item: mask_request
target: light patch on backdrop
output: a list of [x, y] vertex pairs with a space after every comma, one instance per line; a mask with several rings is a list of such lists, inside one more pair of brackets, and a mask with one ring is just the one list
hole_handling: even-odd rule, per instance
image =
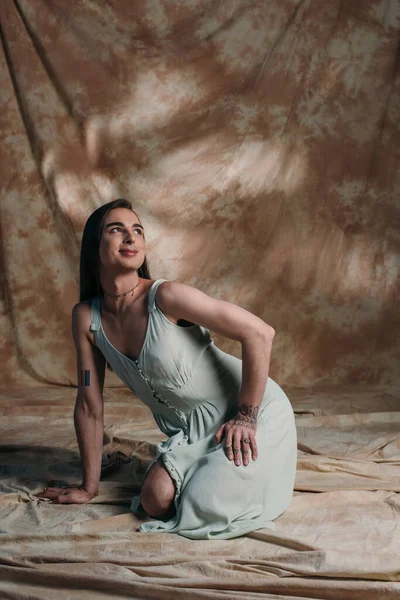
[[167, 236], [164, 229], [164, 234], [160, 234], [159, 238], [154, 250], [157, 255], [157, 264], [160, 257], [164, 262], [168, 262], [168, 270], [169, 278], [177, 277], [177, 271], [174, 267], [174, 265], [178, 265], [182, 259], [186, 254], [186, 248], [182, 233], [176, 232]]
[[116, 180], [111, 180], [101, 172], [95, 172], [91, 174], [91, 180], [97, 192], [98, 196], [104, 203], [109, 201], [112, 199], [120, 197], [118, 181]]
[[114, 141], [120, 138], [125, 138], [128, 133], [138, 135], [153, 132], [168, 125], [175, 119], [179, 118], [183, 110], [187, 112], [192, 104], [196, 105], [202, 101], [207, 90], [200, 87], [200, 79], [197, 71], [193, 65], [179, 65], [174, 71], [172, 65], [162, 64], [160, 56], [160, 62], [157, 66], [157, 72], [147, 70], [137, 73], [131, 91], [126, 91], [126, 99], [117, 106], [113, 107], [112, 113], [107, 116], [107, 129], [108, 133]]
[[[279, 32], [280, 26], [280, 20], [276, 18], [278, 14], [272, 3], [262, 3], [259, 10], [257, 6], [251, 7], [247, 7], [247, 14], [242, 13], [240, 19], [232, 19], [229, 27], [221, 28], [221, 23], [217, 21], [211, 25], [219, 32], [214, 43], [217, 51], [216, 55], [220, 63], [222, 63], [226, 72], [240, 76], [240, 73], [247, 73], [249, 61], [254, 61], [265, 53], [265, 48], [271, 48], [272, 53], [274, 38]], [[268, 28], [256, 26], [264, 19], [269, 19]], [[266, 11], [268, 11], [268, 17], [266, 17]], [[227, 5], [230, 3], [223, 3]]]
[[[191, 193], [192, 186], [198, 186], [200, 190], [206, 182], [209, 187], [220, 192], [226, 191], [233, 185], [241, 184], [242, 188], [242, 195], [258, 196], [264, 192], [271, 192], [275, 190], [280, 190], [289, 194], [294, 192], [305, 179], [307, 172], [307, 158], [296, 149], [289, 149], [284, 143], [278, 144], [253, 138], [249, 136], [233, 149], [225, 146], [222, 134], [214, 134], [215, 143], [211, 140], [209, 135], [201, 143], [197, 140], [191, 144], [187, 144], [184, 149], [173, 151], [159, 160], [157, 165], [158, 171], [166, 177], [185, 182], [178, 186], [181, 190], [176, 192], [182, 196], [182, 188], [186, 186], [187, 190], [183, 191]], [[216, 153], [215, 160], [210, 161], [210, 149], [215, 145], [221, 146], [220, 152]]]
[[236, 104], [235, 108], [235, 112], [234, 125], [236, 130], [240, 136], [248, 134], [251, 130], [252, 126], [252, 122], [256, 122], [256, 121], [259, 116], [259, 108], [255, 105], [249, 105], [242, 101]]
[[347, 179], [340, 182], [336, 182], [332, 183], [332, 187], [336, 193], [340, 198], [343, 205], [348, 205], [354, 211], [354, 200], [362, 193], [366, 186], [365, 181], [354, 179]]
[[283, 143], [276, 143], [252, 138], [248, 136], [239, 146], [235, 148], [229, 164], [228, 181], [238, 183], [243, 187], [243, 193], [256, 196], [265, 192], [271, 192], [277, 190], [283, 191], [289, 194], [293, 193], [305, 179], [307, 170], [307, 159], [295, 149], [290, 149]]
[[110, 199], [119, 197], [119, 191], [118, 182], [110, 180], [107, 176], [100, 172], [92, 172], [88, 178], [83, 179], [72, 172], [66, 171], [57, 174], [54, 178], [54, 187], [57, 195], [58, 203], [65, 213], [78, 222], [87, 218], [87, 205], [85, 201], [88, 197], [99, 205], [109, 201]]
[[[157, 163], [157, 170], [161, 176], [165, 179], [181, 180], [184, 187], [187, 183], [189, 187], [193, 184], [202, 184], [204, 187], [204, 175], [206, 168], [210, 174], [208, 179], [215, 177], [221, 167], [218, 163], [213, 163], [208, 159], [206, 161], [205, 146], [213, 143], [212, 136], [207, 136], [207, 140], [204, 144], [197, 140], [192, 142], [186, 143], [184, 147], [171, 151], [160, 158]], [[190, 186], [188, 183], [188, 178], [190, 178]]]
[[256, 29], [254, 25], [255, 20], [252, 15], [247, 16], [243, 15], [241, 19], [235, 22], [228, 28], [219, 32], [218, 41], [217, 45], [219, 50], [217, 55], [219, 59], [223, 61], [225, 69], [229, 72], [236, 72], [238, 68], [244, 70], [248, 68], [249, 55], [256, 56], [260, 54], [260, 50], [265, 43], [265, 28]]
[[372, 245], [369, 235], [366, 235], [362, 238], [358, 237], [356, 242], [353, 248], [349, 249], [347, 256], [347, 263], [342, 283], [341, 290], [348, 298], [350, 294], [354, 299], [361, 298], [365, 301], [365, 297], [376, 299], [376, 306], [374, 307], [375, 312], [381, 304], [380, 298], [382, 293], [382, 286], [389, 288], [395, 285], [398, 278], [399, 266], [398, 254], [393, 252], [391, 253], [389, 248], [382, 248], [381, 252], [377, 252], [376, 246]]
[[158, 34], [161, 39], [169, 29], [170, 21], [168, 18], [168, 11], [163, 1], [157, 0], [146, 0], [143, 4], [145, 8], [141, 14], [140, 20], [152, 31], [154, 35]]
[[91, 165], [96, 165], [98, 161], [104, 146], [104, 142], [106, 131], [107, 131], [106, 120], [104, 116], [97, 115], [91, 116], [86, 120], [84, 127], [85, 133], [85, 138], [86, 154]]

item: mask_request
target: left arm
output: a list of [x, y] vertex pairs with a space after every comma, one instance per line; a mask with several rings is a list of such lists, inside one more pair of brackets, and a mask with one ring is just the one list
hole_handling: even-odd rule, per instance
[[257, 455], [255, 436], [258, 410], [267, 384], [272, 344], [275, 333], [274, 329], [260, 318], [239, 306], [227, 301], [216, 299], [191, 286], [175, 281], [167, 281], [160, 284], [157, 294], [157, 303], [163, 312], [178, 319], [184, 319], [214, 331], [218, 334], [240, 342], [242, 346], [242, 382], [239, 399], [238, 413], [232, 420], [222, 426], [216, 434], [218, 444], [225, 433], [226, 439], [227, 456], [231, 461], [234, 457], [236, 466], [241, 464], [240, 454], [236, 449], [244, 447], [243, 459], [244, 464], [249, 464], [243, 440], [249, 441], [254, 461]]
[[[257, 419], [257, 413], [263, 397], [267, 383], [273, 339], [276, 332], [259, 332], [253, 332], [253, 335], [246, 338], [242, 343], [242, 381], [239, 399], [239, 411], [244, 417], [247, 416], [246, 420], [251, 420], [252, 415]], [[245, 409], [241, 410], [241, 407], [248, 407]]]

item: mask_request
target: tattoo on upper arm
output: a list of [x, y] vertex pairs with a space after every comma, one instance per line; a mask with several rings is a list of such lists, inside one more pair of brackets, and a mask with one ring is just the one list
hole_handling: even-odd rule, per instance
[[90, 386], [90, 370], [81, 370], [81, 384], [82, 388], [83, 386], [87, 387]]

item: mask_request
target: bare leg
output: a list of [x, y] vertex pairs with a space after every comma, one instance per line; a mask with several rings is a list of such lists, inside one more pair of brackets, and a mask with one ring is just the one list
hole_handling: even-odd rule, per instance
[[155, 518], [165, 518], [173, 515], [174, 509], [175, 486], [173, 481], [168, 472], [161, 462], [157, 461], [151, 468], [146, 476], [141, 489], [141, 503], [145, 511], [151, 516]]

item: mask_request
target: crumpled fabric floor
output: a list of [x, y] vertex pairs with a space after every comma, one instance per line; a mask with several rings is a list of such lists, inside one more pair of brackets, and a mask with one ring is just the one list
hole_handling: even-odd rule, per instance
[[225, 541], [193, 541], [174, 534], [148, 534], [135, 532], [140, 522], [129, 510], [130, 498], [139, 487], [145, 469], [162, 437], [149, 412], [128, 389], [108, 387], [105, 391], [105, 429], [102, 477], [99, 495], [86, 505], [56, 505], [32, 497], [43, 485], [79, 483], [80, 465], [72, 418], [76, 389], [58, 387], [13, 389], [0, 394], [1, 434], [0, 524], [0, 597], [9, 600], [70, 600], [143, 598], [168, 599], [319, 598], [323, 599], [376, 600], [400, 597], [400, 434], [399, 387], [291, 387], [284, 388], [294, 407], [298, 432], [298, 469], [292, 505], [276, 521], [276, 531], [259, 530], [243, 537]]

